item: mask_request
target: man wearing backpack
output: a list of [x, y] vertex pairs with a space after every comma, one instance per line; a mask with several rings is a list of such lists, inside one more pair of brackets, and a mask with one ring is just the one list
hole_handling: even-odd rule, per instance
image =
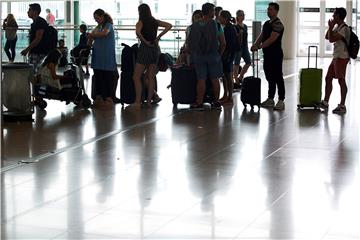
[[330, 43], [334, 43], [333, 56], [332, 62], [330, 64], [325, 79], [326, 83], [325, 88], [325, 98], [321, 101], [320, 107], [327, 110], [329, 106], [328, 102], [332, 91], [332, 80], [337, 77], [340, 87], [341, 95], [341, 99], [340, 103], [333, 111], [333, 113], [340, 114], [346, 113], [345, 103], [347, 91], [347, 87], [345, 79], [347, 65], [349, 61], [349, 54], [347, 48], [347, 43], [349, 43], [350, 33], [350, 28], [345, 24], [344, 20], [347, 14], [345, 8], [335, 8], [333, 15], [333, 18], [328, 21], [328, 30], [325, 36], [325, 39], [329, 40]]
[[209, 2], [202, 5], [203, 19], [197, 21], [192, 24], [187, 40], [187, 51], [191, 54], [193, 63], [194, 63], [198, 81], [197, 82], [197, 91], [196, 102], [191, 105], [191, 108], [196, 109], [203, 109], [203, 101], [206, 89], [206, 81], [208, 78], [211, 80], [214, 97], [214, 100], [211, 106], [215, 109], [221, 109], [221, 105], [218, 101], [220, 92], [220, 87], [219, 78], [223, 75], [221, 57], [225, 49], [225, 39], [223, 31], [220, 25], [214, 20], [215, 12], [215, 6]]
[[34, 3], [29, 5], [28, 16], [33, 20], [30, 31], [29, 36], [29, 43], [28, 47], [24, 49], [21, 53], [24, 57], [29, 54], [29, 63], [33, 64], [36, 71], [39, 64], [46, 55], [48, 51], [45, 41], [45, 33], [48, 27], [46, 20], [39, 16], [41, 11], [41, 7], [38, 3]]

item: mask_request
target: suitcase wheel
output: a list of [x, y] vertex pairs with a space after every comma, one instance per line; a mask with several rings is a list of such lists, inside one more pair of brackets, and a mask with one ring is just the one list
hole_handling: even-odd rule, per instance
[[254, 109], [254, 105], [250, 105], [251, 107], [252, 112]]
[[91, 105], [91, 101], [86, 94], [83, 94], [82, 99], [82, 104], [84, 108], [89, 108]]
[[248, 105], [244, 102], [242, 102], [245, 109], [247, 106]]
[[36, 100], [35, 104], [40, 108], [44, 110], [47, 106], [47, 102], [44, 100]]

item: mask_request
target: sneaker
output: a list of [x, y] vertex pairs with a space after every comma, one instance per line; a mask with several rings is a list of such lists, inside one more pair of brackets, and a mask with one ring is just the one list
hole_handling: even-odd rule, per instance
[[346, 113], [346, 107], [347, 106], [343, 105], [338, 104], [338, 105], [332, 112], [336, 114], [342, 114]]
[[211, 109], [214, 110], [221, 110], [222, 107], [220, 102], [218, 101], [213, 101], [215, 102], [211, 103]]
[[156, 104], [155, 105], [159, 103], [161, 100], [162, 102], [162, 98], [161, 98], [158, 96], [157, 95], [154, 99], [153, 97], [152, 104]]
[[275, 103], [273, 99], [268, 98], [268, 99], [261, 103], [261, 107], [274, 107]]
[[278, 110], [281, 111], [285, 109], [285, 106], [284, 101], [281, 100], [280, 99], [274, 107], [274, 110]]
[[241, 84], [239, 83], [234, 83], [233, 86], [234, 92], [236, 90], [240, 90], [241, 88]]
[[323, 100], [320, 102], [320, 103], [319, 107], [323, 109], [328, 109], [329, 105], [327, 101]]

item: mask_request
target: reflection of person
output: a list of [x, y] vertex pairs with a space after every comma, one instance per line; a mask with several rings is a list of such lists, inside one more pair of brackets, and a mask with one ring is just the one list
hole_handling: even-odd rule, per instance
[[[157, 62], [160, 54], [159, 41], [161, 37], [169, 31], [173, 27], [170, 23], [155, 19], [152, 15], [149, 6], [146, 4], [141, 4], [138, 8], [139, 15], [139, 19], [136, 25], [136, 34], [141, 42], [138, 50], [135, 68], [133, 77], [135, 86], [136, 96], [135, 101], [133, 105], [138, 108], [140, 107], [142, 94], [141, 77], [145, 70], [145, 68], [148, 73], [148, 86], [147, 105], [150, 107], [154, 92], [156, 70], [157, 68]], [[166, 28], [157, 36], [157, 31], [159, 26]]]
[[[272, 2], [268, 4], [267, 14], [270, 19], [264, 23], [262, 31], [258, 37], [254, 44], [251, 48], [251, 51], [255, 51], [262, 48], [264, 56], [264, 61], [263, 65], [266, 78], [268, 82], [268, 96], [267, 100], [261, 103], [261, 107], [272, 107], [276, 110], [285, 110], [284, 98], [285, 100], [285, 88], [282, 70], [283, 56], [283, 51], [281, 45], [282, 38], [284, 31], [284, 27], [282, 23], [278, 17], [279, 5], [280, 4]], [[277, 103], [275, 106], [274, 99], [277, 86], [279, 98]]]
[[50, 9], [46, 9], [46, 13], [47, 13], [46, 19], [47, 23], [51, 26], [54, 26], [55, 22], [55, 16], [51, 13]]
[[329, 19], [328, 24], [329, 28], [325, 37], [330, 43], [334, 43], [333, 58], [328, 70], [327, 74], [325, 78], [326, 83], [325, 88], [325, 97], [320, 106], [325, 109], [328, 109], [329, 103], [328, 105], [329, 100], [332, 90], [332, 80], [337, 77], [340, 87], [341, 99], [340, 103], [333, 111], [333, 113], [341, 114], [346, 113], [345, 103], [347, 92], [347, 87], [345, 79], [346, 75], [346, 71], [347, 65], [349, 61], [349, 56], [345, 42], [344, 43], [343, 38], [345, 38], [348, 44], [350, 37], [350, 31], [349, 27], [345, 24], [344, 20], [347, 14], [345, 8], [336, 8], [333, 15], [333, 19]]
[[95, 98], [94, 102], [95, 106], [108, 108], [113, 106], [114, 73], [117, 69], [115, 53], [115, 36], [113, 26], [113, 21], [110, 15], [106, 13], [101, 9], [97, 9], [93, 15], [95, 20], [98, 24], [96, 28], [92, 32], [88, 34], [89, 44], [93, 44], [93, 51], [91, 63], [91, 67], [93, 68], [95, 80], [93, 88], [95, 88]]
[[29, 40], [30, 44], [20, 53], [24, 56], [29, 55], [29, 61], [33, 66], [36, 71], [38, 66], [47, 53], [47, 49], [45, 43], [44, 34], [48, 26], [47, 22], [41, 17], [39, 15], [41, 11], [41, 6], [36, 3], [29, 5], [28, 16], [33, 20], [30, 31], [29, 36]]
[[15, 53], [17, 38], [17, 33], [18, 25], [15, 19], [13, 14], [8, 14], [8, 15], [4, 21], [3, 24], [3, 28], [5, 31], [6, 42], [5, 44], [4, 51], [5, 51], [10, 63], [14, 62], [16, 51]]

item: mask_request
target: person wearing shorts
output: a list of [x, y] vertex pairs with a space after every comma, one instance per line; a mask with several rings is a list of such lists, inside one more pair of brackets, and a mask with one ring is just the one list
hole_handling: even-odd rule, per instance
[[[235, 52], [235, 56], [233, 70], [234, 85], [234, 89], [240, 89], [242, 80], [248, 69], [251, 65], [251, 59], [249, 50], [248, 45], [248, 29], [247, 25], [243, 23], [245, 16], [244, 11], [239, 9], [236, 13], [236, 20], [237, 24], [235, 26], [237, 31], [239, 44], [240, 46], [240, 50]], [[245, 62], [245, 64], [241, 69], [239, 73], [241, 58], [243, 58]]]
[[203, 109], [203, 101], [206, 89], [206, 80], [209, 78], [211, 81], [214, 98], [214, 100], [210, 106], [214, 109], [221, 109], [221, 104], [219, 103], [220, 87], [219, 79], [223, 74], [222, 64], [221, 57], [225, 49], [225, 39], [223, 31], [219, 23], [214, 20], [215, 12], [215, 6], [210, 3], [206, 3], [202, 5], [202, 9], [203, 19], [199, 21], [199, 24], [204, 24], [208, 23], [212, 21], [216, 27], [217, 47], [213, 49], [208, 53], [204, 54], [192, 53], [192, 60], [194, 64], [198, 80], [197, 85], [197, 89], [196, 102], [189, 106], [193, 109]]
[[[320, 107], [327, 110], [329, 106], [329, 100], [332, 90], [332, 81], [334, 78], [337, 79], [340, 86], [341, 99], [339, 104], [333, 111], [333, 113], [340, 114], [346, 113], [346, 108], [345, 103], [347, 92], [347, 87], [345, 79], [346, 75], [346, 71], [347, 65], [349, 61], [349, 55], [346, 46], [350, 39], [350, 31], [349, 27], [345, 24], [344, 20], [346, 16], [346, 10], [343, 8], [335, 8], [333, 15], [333, 18], [328, 21], [328, 26], [329, 28], [326, 34], [325, 38], [334, 44], [333, 57], [332, 61], [329, 66], [325, 79], [326, 82], [325, 87], [325, 95], [324, 100], [321, 101]], [[342, 40], [345, 39], [346, 43]]]

